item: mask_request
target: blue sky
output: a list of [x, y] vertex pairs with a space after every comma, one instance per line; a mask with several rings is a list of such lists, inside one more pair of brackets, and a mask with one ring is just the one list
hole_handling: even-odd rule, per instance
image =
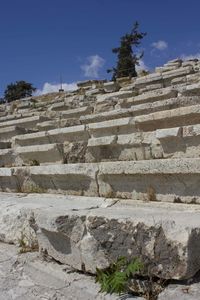
[[105, 71], [115, 64], [116, 58], [111, 49], [118, 46], [120, 37], [131, 29], [133, 23], [137, 20], [140, 24], [140, 30], [148, 32], [141, 45], [145, 53], [142, 64], [151, 70], [156, 66], [162, 65], [166, 61], [177, 57], [200, 56], [200, 0], [96, 0], [1, 0], [0, 5], [0, 97], [8, 83], [18, 80], [25, 80], [31, 82], [42, 92], [56, 90], [61, 73], [65, 84], [65, 88], [72, 88], [77, 81], [95, 78], [110, 78]]

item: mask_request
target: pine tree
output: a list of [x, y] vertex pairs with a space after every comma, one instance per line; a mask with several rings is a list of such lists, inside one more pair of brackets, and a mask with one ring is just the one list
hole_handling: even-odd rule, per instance
[[4, 93], [4, 97], [7, 102], [11, 102], [15, 100], [27, 97], [32, 96], [32, 94], [36, 89], [32, 84], [25, 81], [16, 81], [16, 83], [12, 83], [8, 85], [7, 85], [6, 89]]
[[117, 64], [116, 68], [114, 68], [107, 70], [108, 73], [112, 72], [113, 74], [112, 80], [116, 80], [116, 78], [125, 77], [127, 76], [132, 77], [136, 77], [137, 75], [136, 69], [136, 65], [139, 65], [139, 60], [143, 57], [144, 53], [142, 51], [142, 53], [138, 55], [133, 53], [133, 47], [138, 47], [146, 34], [147, 33], [140, 32], [139, 29], [139, 24], [140, 23], [136, 22], [133, 27], [131, 33], [128, 33], [121, 37], [120, 43], [120, 47], [112, 49], [113, 53], [117, 54]]

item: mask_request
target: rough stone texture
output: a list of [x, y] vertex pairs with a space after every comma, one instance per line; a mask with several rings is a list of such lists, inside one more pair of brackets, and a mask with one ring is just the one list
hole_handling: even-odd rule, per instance
[[60, 196], [22, 195], [1, 194], [1, 219], [7, 222], [0, 222], [0, 234], [3, 241], [18, 243], [20, 237], [23, 232], [29, 245], [37, 237], [39, 245], [41, 251], [51, 256], [56, 260], [80, 270], [84, 270], [94, 273], [97, 267], [102, 268], [108, 266], [111, 261], [116, 260], [118, 256], [124, 255], [130, 257], [140, 257], [146, 266], [143, 272], [163, 278], [183, 279], [193, 277], [200, 267], [199, 253], [200, 245], [199, 241], [200, 229], [200, 211], [198, 206], [176, 205], [122, 201], [111, 200], [103, 198], [69, 197]]
[[196, 283], [190, 284], [181, 284], [183, 285], [176, 284], [170, 285], [158, 296], [158, 300], [196, 300], [200, 299], [200, 282]]
[[[115, 295], [108, 295], [99, 293], [100, 286], [95, 283], [94, 278], [74, 272], [66, 266], [61, 266], [53, 262], [46, 262], [41, 260], [36, 253], [18, 254], [18, 249], [14, 246], [0, 243], [0, 299], [3, 300], [61, 300], [95, 300], [93, 299], [102, 300], [116, 300], [120, 298]], [[143, 298], [137, 297], [131, 297], [128, 299], [139, 300], [143, 300]]]
[[[179, 279], [192, 277], [200, 269], [199, 248], [200, 159], [200, 124], [199, 120], [200, 70], [200, 62], [196, 60], [183, 61], [178, 58], [157, 69], [155, 73], [144, 76], [140, 74], [137, 78], [120, 78], [116, 82], [90, 81], [78, 84], [78, 90], [73, 92], [54, 93], [17, 101], [0, 106], [0, 192], [25, 192], [19, 196], [11, 195], [8, 202], [2, 193], [0, 204], [0, 238], [5, 241], [19, 243], [20, 238], [25, 238], [27, 244], [39, 242], [41, 252], [45, 251], [59, 261], [70, 264], [77, 268], [95, 272], [95, 267], [108, 265], [117, 255], [140, 256], [145, 263], [146, 269], [142, 272], [158, 277]], [[24, 193], [33, 192], [37, 194], [28, 196]], [[58, 196], [57, 193], [76, 196]], [[102, 201], [101, 196], [111, 199]], [[83, 195], [93, 197], [99, 198], [84, 198]], [[171, 286], [166, 292], [170, 293]], [[176, 293], [180, 294], [177, 287]]]

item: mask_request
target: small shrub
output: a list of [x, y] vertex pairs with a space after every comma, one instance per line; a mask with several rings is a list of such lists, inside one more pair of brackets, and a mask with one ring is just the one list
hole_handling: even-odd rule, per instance
[[18, 241], [19, 245], [19, 252], [20, 254], [30, 252], [37, 252], [39, 250], [38, 243], [36, 242], [31, 242], [31, 246], [30, 243], [27, 241], [29, 240], [23, 231], [22, 233], [21, 231], [21, 236]]
[[30, 161], [30, 166], [39, 166], [40, 164], [40, 162], [38, 160], [34, 159]]

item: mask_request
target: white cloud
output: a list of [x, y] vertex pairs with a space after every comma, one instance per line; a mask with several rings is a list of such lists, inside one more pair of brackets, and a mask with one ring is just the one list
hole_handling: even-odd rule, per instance
[[160, 40], [159, 41], [152, 43], [152, 47], [153, 47], [158, 50], [162, 51], [168, 48], [168, 43], [166, 41]]
[[146, 64], [145, 64], [143, 60], [140, 60], [139, 63], [139, 65], [136, 65], [136, 71], [146, 70], [147, 71], [149, 69]]
[[199, 59], [200, 61], [200, 53], [195, 53], [197, 54], [192, 55], [194, 54], [188, 55], [182, 54], [181, 57], [181, 59], [185, 61], [186, 60]]
[[[35, 95], [41, 95], [49, 93], [58, 92], [61, 86], [60, 83], [56, 83], [54, 84], [46, 82], [43, 86], [42, 89], [40, 89], [36, 90]], [[77, 88], [77, 84], [74, 82], [70, 83], [63, 83], [62, 85], [62, 89], [63, 87], [64, 91], [69, 91], [76, 90]]]
[[104, 66], [105, 62], [105, 60], [101, 57], [98, 55], [88, 56], [86, 63], [85, 64], [81, 66], [81, 68], [84, 72], [84, 76], [86, 77], [90, 77], [97, 78], [99, 77], [99, 73], [100, 69]]

